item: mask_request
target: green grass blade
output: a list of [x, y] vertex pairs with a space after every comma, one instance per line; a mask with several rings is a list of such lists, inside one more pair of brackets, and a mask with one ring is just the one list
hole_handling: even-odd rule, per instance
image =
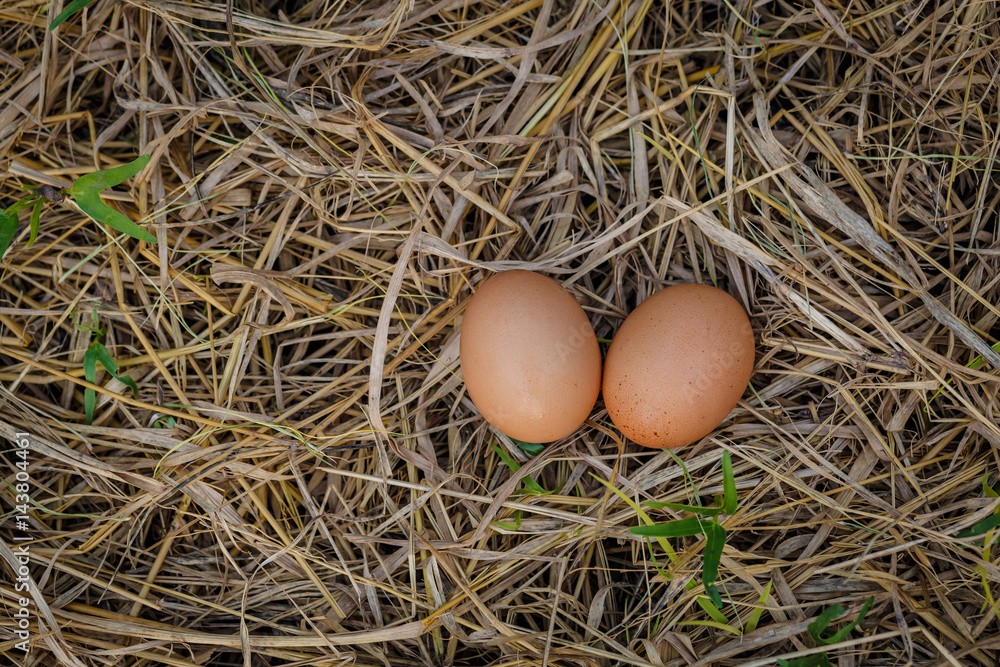
[[75, 0], [66, 6], [62, 12], [53, 20], [48, 29], [50, 32], [54, 30], [73, 15], [96, 1], [97, 0]]
[[1000, 514], [993, 514], [973, 526], [958, 533], [957, 538], [963, 538], [972, 537], [981, 535], [1000, 526]]
[[688, 518], [666, 523], [655, 524], [650, 526], [638, 526], [630, 528], [629, 532], [633, 534], [650, 537], [685, 537], [705, 534], [708, 526], [715, 523], [696, 518]]
[[715, 622], [725, 626], [726, 629], [738, 635], [740, 634], [737, 630], [731, 627], [728, 619], [712, 601], [702, 597], [698, 597], [697, 601], [699, 605]]
[[[629, 507], [635, 511], [640, 520], [644, 522], [648, 525], [655, 525], [653, 521], [643, 509], [638, 506], [635, 502], [609, 482], [602, 479], [593, 473], [589, 473], [592, 477], [624, 501]], [[677, 562], [678, 558], [666, 538], [658, 537], [657, 541], [672, 562]]]
[[35, 242], [37, 238], [40, 226], [40, 216], [42, 208], [44, 204], [44, 199], [38, 199], [35, 203], [30, 220], [30, 236], [27, 244], [27, 248], [30, 248]]
[[824, 645], [820, 638], [822, 634], [831, 622], [843, 614], [844, 610], [842, 606], [838, 604], [834, 604], [824, 609], [816, 619], [808, 625], [808, 630], [810, 634], [819, 645]]
[[690, 485], [695, 502], [700, 505], [700, 499], [694, 481], [683, 460], [671, 449], [667, 449], [666, 451], [674, 460], [681, 469], [686, 483]]
[[521, 510], [517, 510], [513, 513], [514, 523], [510, 523], [498, 521], [492, 521], [491, 524], [507, 530], [519, 530], [521, 526]]
[[[95, 343], [90, 345], [84, 355], [83, 364], [85, 379], [92, 384], [97, 384], [96, 370], [97, 366], [97, 352]], [[87, 425], [92, 424], [96, 403], [96, 394], [94, 389], [88, 387], [85, 390], [85, 410]]]
[[0, 212], [0, 259], [10, 246], [17, 232], [19, 222], [17, 214], [6, 210]]
[[131, 390], [134, 397], [138, 397], [138, 387], [132, 378], [128, 374], [118, 374], [119, 367], [115, 361], [114, 361], [106, 347], [102, 343], [98, 342], [93, 345], [96, 349], [97, 359], [101, 364], [112, 376], [128, 386]]
[[657, 509], [668, 508], [677, 511], [682, 511], [694, 513], [704, 516], [712, 517], [716, 516], [722, 512], [722, 508], [716, 507], [706, 507], [689, 505], [678, 503], [655, 501], [644, 501], [644, 504], [652, 508]]
[[722, 459], [723, 482], [724, 492], [724, 510], [727, 515], [731, 515], [736, 512], [738, 505], [738, 498], [730, 452], [725, 450]]
[[[966, 365], [969, 368], [975, 370], [981, 367], [985, 363], [983, 358], [977, 355], [973, 360]], [[996, 342], [992, 347], [993, 351], [1000, 352], [1000, 342]]]
[[[666, 570], [662, 568], [660, 568], [654, 552], [653, 543], [651, 539], [647, 537], [646, 542], [648, 548], [649, 554], [654, 570], [668, 581], [672, 581], [675, 577]], [[665, 538], [658, 538], [660, 542], [665, 543]]]
[[[494, 451], [509, 468], [513, 474], [520, 470], [520, 465], [511, 457], [506, 454], [502, 449], [492, 442], [488, 443]], [[522, 481], [528, 492], [538, 495], [546, 495], [549, 493], [534, 480], [526, 476]]]
[[18, 213], [22, 210], [26, 209], [31, 206], [36, 199], [36, 195], [29, 195], [19, 200], [14, 204], [7, 208], [7, 213], [14, 214]]
[[718, 608], [721, 610], [723, 603], [720, 593], [717, 586], [713, 584], [710, 584], [705, 586], [706, 593], [709, 598], [714, 604]]
[[[967, 363], [965, 367], [975, 370], [983, 366], [984, 360], [981, 356], [977, 355], [973, 360]], [[942, 385], [927, 402], [932, 404], [940, 394], [944, 391], [944, 387]], [[993, 351], [1000, 353], [1000, 340], [992, 346]], [[949, 378], [945, 383], [950, 383], [953, 381]], [[929, 411], [929, 406], [924, 409]]]
[[765, 587], [763, 592], [758, 600], [757, 606], [750, 615], [750, 616], [746, 625], [746, 634], [755, 631], [762, 615], [765, 609], [764, 605], [765, 605], [769, 596], [773, 581], [769, 580]]
[[[862, 621], [874, 602], [874, 597], [870, 596], [862, 606], [856, 619], [843, 628], [832, 635], [825, 637], [822, 634], [831, 621], [838, 617], [843, 613], [843, 609], [838, 605], [834, 605], [824, 612], [818, 620], [808, 626], [809, 631], [812, 636], [818, 645], [826, 645], [835, 644], [844, 641], [850, 632]], [[827, 613], [836, 610], [838, 612], [830, 617]], [[823, 618], [822, 626], [818, 625]]]
[[494, 443], [490, 442], [490, 446], [501, 460], [505, 463], [512, 472], [516, 472], [520, 469], [520, 465], [511, 457], [505, 453], [502, 449]]
[[707, 539], [703, 557], [703, 567], [702, 582], [707, 587], [713, 584], [717, 578], [719, 566], [726, 539], [726, 532], [717, 522], [705, 522], [704, 531]]
[[990, 498], [996, 498], [1000, 496], [996, 490], [989, 486], [988, 482], [989, 476], [989, 472], [983, 474], [982, 481], [982, 485], [983, 491], [986, 496]]

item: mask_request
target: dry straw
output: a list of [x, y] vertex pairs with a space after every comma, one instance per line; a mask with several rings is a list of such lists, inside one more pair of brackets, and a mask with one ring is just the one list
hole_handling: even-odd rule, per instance
[[[81, 175], [152, 155], [141, 174], [104, 194], [106, 201], [150, 229], [158, 243], [139, 242], [87, 219], [71, 201], [45, 205], [38, 239], [29, 249], [27, 217], [0, 265], [0, 436], [30, 433], [29, 592], [16, 591], [16, 447], [3, 452], [0, 653], [21, 665], [296, 665], [767, 665], [826, 652], [835, 665], [994, 665], [1000, 646], [996, 551], [961, 532], [997, 515], [1000, 252], [997, 205], [1000, 21], [995, 3], [485, 0], [296, 1], [98, 0], [51, 32], [45, 29], [67, 2], [0, 2], [0, 206], [9, 207], [31, 186], [67, 187]], [[722, 286], [745, 304], [758, 335], [758, 370], [743, 401], [713, 435], [672, 455], [619, 444], [601, 407], [577, 434], [531, 457], [481, 420], [464, 391], [456, 356], [462, 311], [478, 279], [501, 268], [535, 268], [565, 282], [585, 306], [600, 337], [607, 340], [636, 303], [666, 284], [695, 281]], [[684, 515], [642, 501], [706, 502], [723, 491], [722, 451], [732, 452], [739, 509], [719, 518], [728, 535], [717, 580], [723, 603], [717, 610], [699, 584], [704, 538], [643, 541], [627, 528]], [[870, 596], [875, 603], [859, 627], [830, 647], [817, 647], [806, 626], [826, 607], [839, 603], [851, 619]], [[96, 308], [106, 348], [140, 392], [102, 371], [88, 383], [83, 358], [96, 333], [84, 329]], [[31, 644], [27, 656], [15, 646], [21, 596], [30, 594]], [[86, 424], [85, 390], [97, 395], [93, 424]]]

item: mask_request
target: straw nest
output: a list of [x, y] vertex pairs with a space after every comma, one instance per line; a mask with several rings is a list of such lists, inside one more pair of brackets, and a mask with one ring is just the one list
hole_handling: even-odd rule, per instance
[[[134, 241], [86, 218], [70, 200], [44, 206], [38, 240], [28, 248], [27, 209], [0, 279], [0, 432], [5, 438], [1, 654], [29, 665], [762, 665], [825, 652], [839, 665], [993, 665], [1000, 646], [992, 533], [958, 536], [996, 513], [998, 355], [997, 115], [1000, 110], [997, 6], [993, 3], [481, 0], [337, 2], [98, 0], [50, 33], [45, 29], [66, 3], [22, 0], [0, 6], [0, 205], [11, 206], [27, 186], [67, 187], [77, 176], [151, 154], [151, 164], [104, 199], [155, 233], [157, 244]], [[750, 312], [758, 340], [757, 370], [743, 401], [711, 437], [671, 454], [618, 443], [599, 402], [588, 426], [532, 457], [482, 421], [464, 391], [456, 352], [462, 313], [477, 280], [501, 268], [533, 268], [563, 281], [585, 306], [599, 337], [607, 339], [643, 297], [676, 281], [718, 284]], [[701, 537], [671, 539], [675, 557], [629, 532], [643, 501], [706, 502], [722, 491], [722, 451], [732, 452], [740, 505], [720, 520], [728, 534], [719, 572], [720, 617], [705, 611]], [[95, 310], [109, 354], [138, 383], [138, 397], [104, 370], [89, 384], [83, 363]], [[832, 646], [818, 647], [806, 627], [825, 607], [842, 605], [842, 628], [871, 596], [875, 602], [861, 624]], [[17, 433], [29, 433], [30, 526], [16, 527]], [[19, 651], [16, 612], [30, 593], [30, 649]], [[18, 592], [14, 546], [28, 545], [29, 593]], [[86, 389], [98, 397], [92, 425], [85, 422]], [[685, 514], [645, 508], [660, 523]]]

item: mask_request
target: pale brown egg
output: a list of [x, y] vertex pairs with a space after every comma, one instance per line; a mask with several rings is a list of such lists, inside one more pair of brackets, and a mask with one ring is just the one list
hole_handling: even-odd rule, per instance
[[740, 304], [726, 292], [711, 286], [696, 284], [680, 284], [663, 289], [647, 298], [626, 319], [614, 337], [604, 362], [603, 395], [609, 416], [622, 433], [638, 444], [653, 448], [672, 448], [692, 443], [707, 435], [725, 419], [743, 395], [753, 371], [755, 346], [751, 324]]
[[586, 420], [597, 400], [601, 384], [601, 357], [596, 336], [584, 311], [575, 298], [554, 280], [530, 271], [512, 270], [497, 274], [480, 285], [468, 304], [461, 327], [460, 354], [462, 373], [469, 396], [485, 419], [503, 433], [518, 440], [537, 443], [553, 441], [571, 434]]

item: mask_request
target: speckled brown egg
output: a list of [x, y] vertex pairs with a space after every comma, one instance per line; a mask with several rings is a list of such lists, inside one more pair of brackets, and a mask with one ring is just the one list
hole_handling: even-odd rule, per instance
[[480, 285], [468, 304], [461, 327], [460, 354], [462, 373], [469, 396], [485, 419], [503, 433], [518, 440], [537, 443], [553, 441], [571, 434], [586, 420], [596, 402], [601, 386], [601, 357], [596, 336], [584, 311], [575, 298], [554, 280], [530, 271], [512, 270], [497, 274]]
[[663, 289], [647, 298], [626, 319], [614, 337], [605, 361], [602, 394], [610, 417], [622, 433], [639, 444], [653, 448], [672, 448], [692, 443], [707, 435], [725, 419], [744, 393], [753, 371], [755, 345], [751, 324], [740, 304], [722, 289], [700, 284], [680, 284]]

